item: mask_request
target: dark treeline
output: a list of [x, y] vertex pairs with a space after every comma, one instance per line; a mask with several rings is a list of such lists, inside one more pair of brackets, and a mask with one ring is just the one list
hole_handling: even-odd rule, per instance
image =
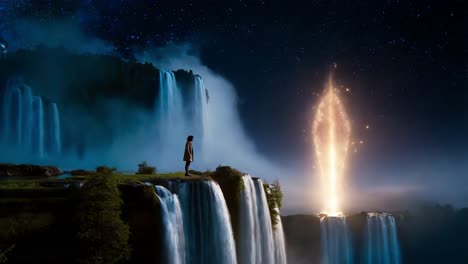
[[403, 214], [400, 223], [399, 230], [400, 244], [402, 248], [403, 258], [403, 263], [412, 263], [416, 264], [421, 263], [427, 264], [432, 263], [468, 263], [468, 208], [456, 209], [449, 205], [426, 205], [416, 210]]

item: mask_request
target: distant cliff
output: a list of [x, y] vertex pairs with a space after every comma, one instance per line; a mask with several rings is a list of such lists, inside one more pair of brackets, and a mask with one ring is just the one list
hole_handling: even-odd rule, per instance
[[[60, 115], [61, 133], [63, 138], [64, 152], [72, 151], [82, 155], [89, 146], [100, 148], [108, 148], [113, 142], [114, 136], [120, 134], [124, 125], [126, 132], [136, 129], [143, 123], [142, 116], [147, 116], [153, 113], [157, 106], [161, 91], [160, 70], [151, 64], [125, 60], [118, 57], [109, 55], [75, 54], [60, 48], [49, 48], [40, 46], [33, 50], [22, 50], [0, 57], [0, 97], [1, 97], [9, 80], [18, 79], [23, 83], [31, 88], [33, 95], [40, 96], [46, 101], [56, 102]], [[195, 75], [191, 70], [176, 70], [174, 75], [185, 102], [194, 96]], [[190, 104], [184, 103], [185, 109], [183, 113], [191, 118]], [[0, 103], [5, 102], [0, 98]]]
[[[457, 210], [450, 206], [428, 205], [416, 210], [395, 214], [397, 220], [398, 234], [402, 255], [402, 263], [420, 264], [437, 263], [465, 263], [468, 258], [468, 208]], [[296, 264], [320, 263], [322, 250], [320, 220], [316, 215], [292, 215], [282, 217], [288, 254], [288, 262]], [[365, 255], [365, 246], [366, 212], [346, 217], [351, 234], [354, 253], [354, 263], [361, 263], [362, 256]]]

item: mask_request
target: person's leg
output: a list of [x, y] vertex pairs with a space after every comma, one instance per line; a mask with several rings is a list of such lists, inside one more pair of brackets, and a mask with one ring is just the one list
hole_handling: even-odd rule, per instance
[[189, 167], [191, 162], [189, 161], [187, 161], [185, 167], [185, 176], [190, 176], [189, 171]]

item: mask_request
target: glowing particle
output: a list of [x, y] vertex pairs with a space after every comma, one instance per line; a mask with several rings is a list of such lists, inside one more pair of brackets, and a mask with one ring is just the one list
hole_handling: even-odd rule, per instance
[[341, 215], [341, 203], [343, 200], [343, 193], [341, 189], [343, 180], [346, 157], [347, 155], [351, 128], [350, 123], [343, 105], [340, 100], [337, 89], [333, 85], [332, 79], [330, 78], [326, 89], [323, 96], [320, 101], [315, 114], [313, 125], [313, 139], [317, 162], [322, 181], [325, 212], [330, 216], [334, 216]]

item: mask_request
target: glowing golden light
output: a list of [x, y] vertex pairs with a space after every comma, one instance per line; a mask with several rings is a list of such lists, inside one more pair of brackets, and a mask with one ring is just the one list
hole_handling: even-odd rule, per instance
[[350, 135], [351, 127], [343, 105], [340, 100], [337, 89], [334, 88], [332, 78], [330, 77], [322, 97], [317, 108], [314, 118], [313, 127], [313, 140], [317, 162], [322, 180], [322, 184], [323, 196], [325, 200], [324, 213], [330, 216], [336, 216], [341, 214], [341, 207], [343, 192], [342, 187], [345, 165], [350, 139]]

